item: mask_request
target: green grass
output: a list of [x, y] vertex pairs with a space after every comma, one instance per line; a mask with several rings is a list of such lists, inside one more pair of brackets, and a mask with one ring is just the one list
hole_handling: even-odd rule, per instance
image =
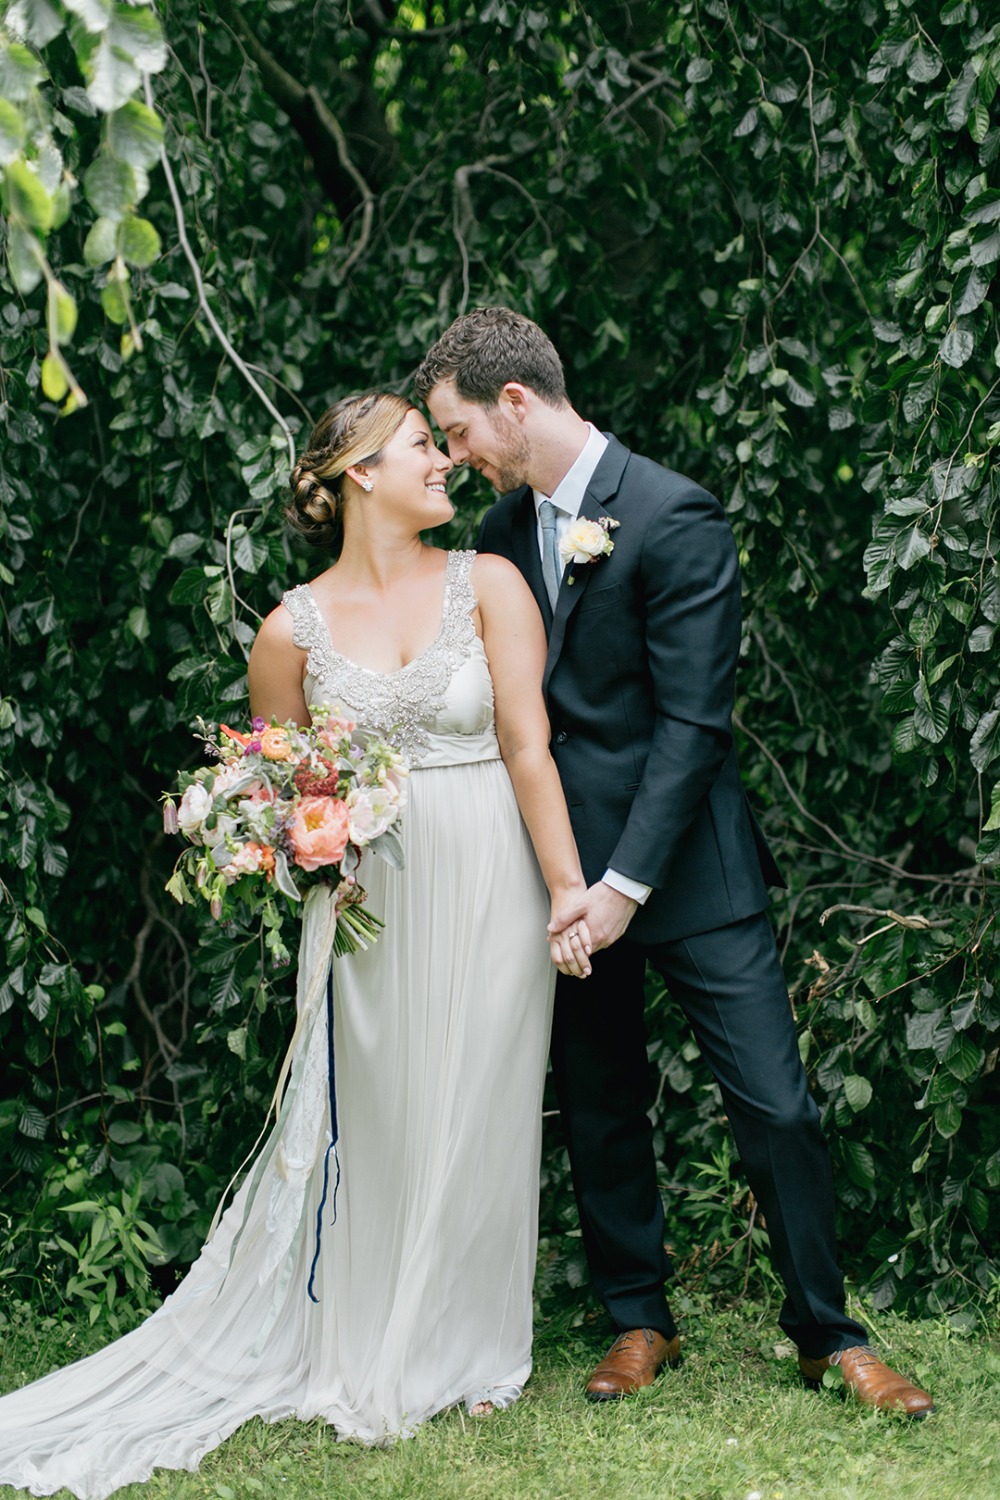
[[[729, 1309], [703, 1301], [688, 1303], [683, 1318], [685, 1364], [627, 1402], [592, 1407], [581, 1398], [582, 1381], [608, 1342], [603, 1329], [541, 1330], [536, 1345], [536, 1370], [525, 1396], [513, 1409], [489, 1419], [471, 1420], [456, 1409], [429, 1423], [411, 1440], [382, 1451], [337, 1443], [323, 1423], [249, 1423], [206, 1460], [196, 1475], [160, 1472], [149, 1483], [120, 1490], [122, 1500], [398, 1500], [501, 1500], [745, 1500], [755, 1492], [763, 1500], [992, 1500], [1000, 1496], [1000, 1341], [959, 1335], [942, 1323], [916, 1323], [885, 1316], [866, 1318], [881, 1356], [932, 1390], [939, 1410], [924, 1422], [870, 1411], [832, 1391], [806, 1392], [768, 1309], [744, 1303]], [[8, 1325], [0, 1372], [4, 1389], [88, 1350], [92, 1336], [24, 1318]]]

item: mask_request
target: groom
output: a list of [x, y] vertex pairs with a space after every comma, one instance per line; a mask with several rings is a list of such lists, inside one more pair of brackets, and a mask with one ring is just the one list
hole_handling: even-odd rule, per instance
[[814, 1386], [832, 1364], [861, 1401], [922, 1416], [934, 1408], [930, 1397], [883, 1365], [867, 1345], [865, 1330], [848, 1317], [835, 1247], [832, 1177], [818, 1114], [800, 1061], [790, 1004], [767, 916], [767, 885], [781, 880], [742, 791], [730, 722], [740, 635], [740, 584], [733, 537], [719, 502], [695, 483], [631, 452], [583, 420], [568, 402], [560, 358], [540, 328], [517, 312], [493, 306], [459, 317], [430, 350], [416, 375], [416, 388], [447, 440], [450, 456], [479, 470], [503, 496], [485, 516], [478, 548], [512, 559], [531, 586], [547, 625], [549, 648], [544, 681], [553, 745], [589, 887], [586, 917], [594, 948], [590, 979], [558, 981], [552, 1048], [553, 1069], [591, 1275], [620, 1334], [586, 1385], [591, 1400], [616, 1399], [652, 1382], [662, 1366], [680, 1364], [680, 1340], [662, 1286], [669, 1273], [647, 1097], [644, 977], [647, 961], [659, 971], [686, 1017], [721, 1090], [746, 1175], [766, 1219], [773, 1257], [787, 1291], [779, 1322], [798, 1347], [802, 1376]]

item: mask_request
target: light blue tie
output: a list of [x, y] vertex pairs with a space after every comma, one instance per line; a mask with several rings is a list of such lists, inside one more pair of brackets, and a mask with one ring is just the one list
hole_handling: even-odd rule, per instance
[[560, 563], [557, 539], [557, 509], [549, 499], [540, 501], [538, 513], [542, 534], [542, 565], [543, 577], [551, 605], [554, 611], [561, 579], [562, 569]]

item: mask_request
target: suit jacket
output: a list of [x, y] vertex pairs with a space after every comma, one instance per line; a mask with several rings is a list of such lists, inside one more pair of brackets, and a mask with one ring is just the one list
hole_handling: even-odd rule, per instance
[[741, 625], [739, 570], [731, 529], [717, 500], [694, 482], [631, 452], [611, 435], [585, 494], [580, 517], [617, 519], [612, 555], [566, 568], [553, 615], [544, 586], [531, 491], [526, 487], [502, 497], [484, 517], [477, 547], [513, 560], [530, 584], [550, 631], [544, 688], [552, 729], [552, 750], [564, 787], [586, 880], [598, 881], [608, 867], [655, 888], [630, 925], [628, 936], [651, 944], [711, 930], [765, 909], [768, 883], [783, 883], [743, 792], [730, 725]]

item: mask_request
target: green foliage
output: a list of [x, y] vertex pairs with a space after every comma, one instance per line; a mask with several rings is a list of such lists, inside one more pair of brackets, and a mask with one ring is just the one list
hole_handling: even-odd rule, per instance
[[[46, 284], [48, 348], [41, 365], [42, 393], [69, 415], [88, 400], [66, 361], [64, 350], [73, 338], [78, 318], [77, 299], [52, 270], [49, 237], [69, 220], [74, 188], [81, 179], [85, 200], [100, 217], [88, 235], [83, 255], [90, 266], [112, 262], [101, 299], [112, 322], [132, 324], [124, 354], [141, 345], [130, 311], [129, 267], [148, 267], [160, 252], [157, 231], [133, 212], [148, 188], [148, 171], [159, 158], [163, 127], [153, 109], [131, 97], [144, 76], [163, 69], [167, 54], [159, 21], [143, 0], [132, 8], [89, 0], [61, 5], [55, 0], [15, 0], [5, 8], [0, 36], [0, 199], [7, 221], [7, 265], [16, 291], [28, 296], [43, 278]], [[68, 83], [55, 96], [43, 57], [65, 30], [84, 89]], [[83, 139], [92, 152], [96, 145], [64, 110], [91, 117], [104, 113], [103, 132], [90, 165], [80, 148]]]
[[[0, 1039], [7, 1067], [0, 1126], [10, 1224], [5, 1267], [23, 1292], [51, 1256], [57, 1222], [70, 1275], [92, 1232], [57, 1205], [132, 1196], [174, 1262], [188, 1259], [264, 1114], [294, 983], [244, 930], [200, 931], [163, 890], [173, 857], [159, 833], [158, 795], [197, 755], [187, 725], [242, 712], [248, 642], [284, 588], [318, 569], [283, 537], [278, 512], [292, 447], [329, 400], [370, 384], [403, 389], [427, 345], [456, 312], [479, 301], [510, 301], [539, 319], [563, 350], [574, 403], [627, 442], [706, 483], [728, 505], [745, 565], [747, 623], [738, 722], [747, 784], [791, 881], [775, 910], [806, 1058], [835, 1154], [844, 1259], [877, 1303], [980, 1315], [1000, 1277], [1000, 1116], [995, 1108], [999, 1015], [996, 863], [1000, 852], [1000, 588], [997, 559], [1000, 333], [992, 290], [1000, 253], [999, 28], [983, 4], [950, 0], [919, 14], [901, 0], [750, 5], [716, 0], [526, 8], [495, 0], [292, 8], [287, 0], [161, 6], [168, 58], [151, 8], [21, 1], [7, 7], [0, 45], [0, 156], [7, 256], [0, 319], [0, 566], [7, 661], [0, 702], [0, 919], [9, 962], [0, 978]], [[761, 1229], [729, 1158], [720, 1101], [667, 997], [650, 992], [651, 1076], [672, 1250], [686, 1272], [741, 1287]], [[579, 1287], [583, 1272], [564, 1163], [554, 1139], [545, 1166], [546, 1277]], [[464, 476], [453, 540], [467, 541], [489, 496]]]

